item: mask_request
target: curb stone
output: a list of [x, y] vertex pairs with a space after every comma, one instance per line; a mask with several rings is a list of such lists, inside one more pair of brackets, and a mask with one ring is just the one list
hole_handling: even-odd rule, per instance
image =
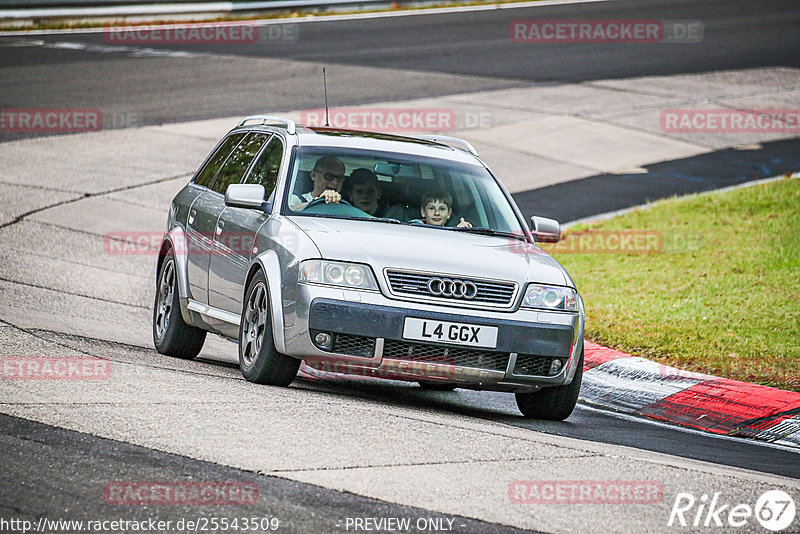
[[800, 393], [682, 370], [668, 366], [589, 342], [584, 342], [584, 373], [580, 400], [604, 408], [722, 435], [750, 438], [787, 446], [800, 448]]

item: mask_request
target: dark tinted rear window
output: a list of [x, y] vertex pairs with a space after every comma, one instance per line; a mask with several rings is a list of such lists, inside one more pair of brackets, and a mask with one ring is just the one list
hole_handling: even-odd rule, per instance
[[224, 194], [228, 186], [233, 183], [239, 183], [256, 155], [265, 141], [269, 138], [269, 134], [255, 133], [250, 133], [247, 138], [236, 147], [217, 174], [216, 179], [212, 187], [214, 191]]
[[235, 148], [245, 135], [245, 133], [238, 133], [228, 137], [219, 147], [209, 159], [198, 174], [194, 181], [195, 183], [209, 188], [213, 182], [216, 175], [230, 153]]
[[246, 183], [251, 184], [259, 184], [264, 186], [267, 196], [275, 189], [283, 154], [283, 144], [277, 136], [272, 138], [268, 145], [263, 151], [253, 167]]

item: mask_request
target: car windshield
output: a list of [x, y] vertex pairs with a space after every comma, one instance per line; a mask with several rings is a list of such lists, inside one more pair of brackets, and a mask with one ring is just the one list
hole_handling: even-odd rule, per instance
[[[284, 200], [283, 213], [287, 215], [359, 219], [375, 222], [414, 225], [489, 234], [512, 234], [520, 236], [524, 233], [508, 200], [489, 172], [483, 166], [412, 155], [340, 148], [300, 147], [295, 152], [288, 192]], [[322, 195], [333, 196], [334, 201], [326, 203]]]

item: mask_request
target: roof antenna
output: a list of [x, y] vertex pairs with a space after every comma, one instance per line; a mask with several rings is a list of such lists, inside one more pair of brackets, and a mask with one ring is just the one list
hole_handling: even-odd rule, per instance
[[327, 91], [326, 76], [326, 70], [324, 66], [323, 69], [323, 81], [324, 85], [325, 103], [325, 115], [326, 121], [325, 126], [329, 128], [329, 119]]

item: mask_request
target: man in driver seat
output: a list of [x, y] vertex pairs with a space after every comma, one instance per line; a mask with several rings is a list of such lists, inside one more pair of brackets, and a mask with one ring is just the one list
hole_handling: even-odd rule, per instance
[[341, 199], [341, 191], [345, 176], [345, 165], [337, 158], [333, 156], [323, 156], [316, 161], [314, 168], [310, 172], [310, 176], [314, 186], [312, 191], [301, 195], [292, 194], [289, 199], [289, 207], [294, 211], [299, 211], [303, 209], [312, 201], [319, 198], [324, 198], [326, 203], [338, 203]]

